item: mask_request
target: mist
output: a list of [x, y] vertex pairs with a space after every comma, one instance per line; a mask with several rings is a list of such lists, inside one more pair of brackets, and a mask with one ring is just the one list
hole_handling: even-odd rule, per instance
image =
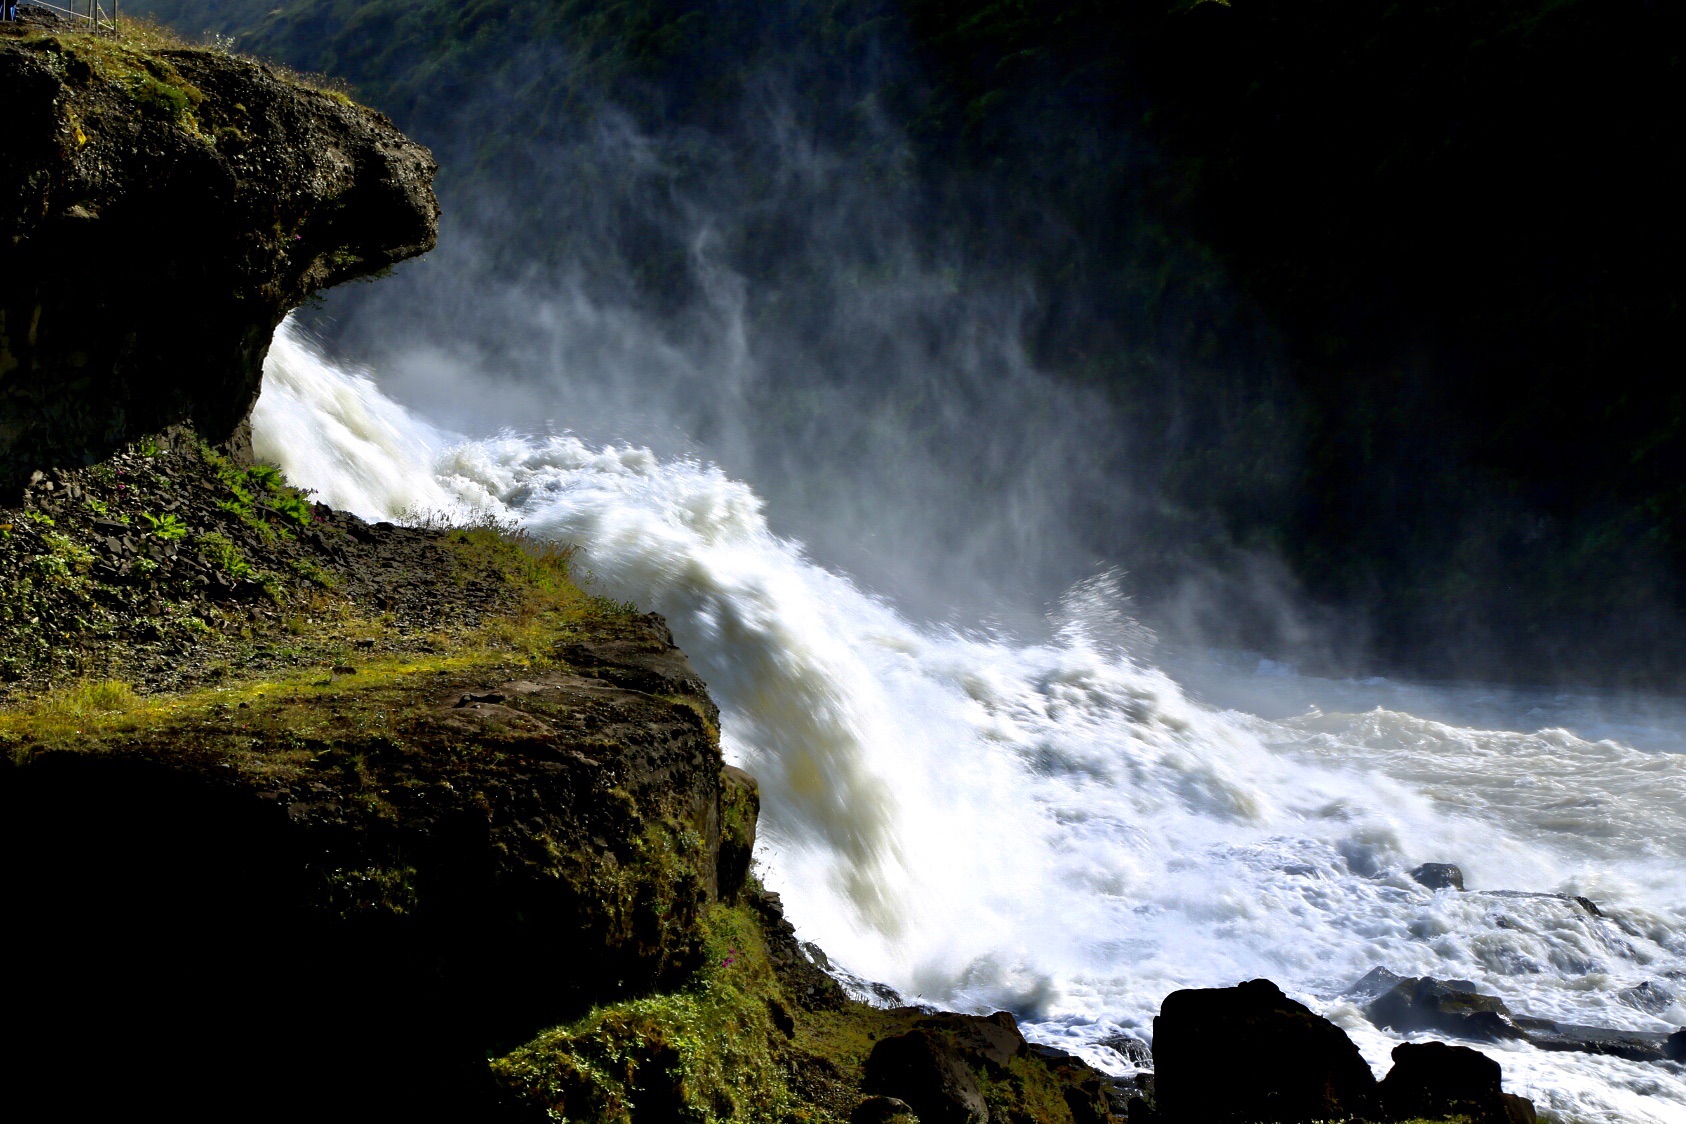
[[[822, 67], [810, 42], [770, 51], [705, 125], [627, 108], [588, 90], [562, 138], [535, 137], [499, 175], [453, 176], [452, 171], [510, 158], [484, 149], [485, 124], [540, 89], [578, 83], [577, 62], [556, 46], [530, 48], [515, 80], [474, 92], [435, 137], [447, 210], [439, 250], [379, 283], [332, 295], [304, 319], [337, 356], [378, 369], [383, 390], [442, 425], [464, 433], [570, 431], [595, 444], [625, 442], [714, 463], [758, 488], [773, 528], [918, 616], [1036, 629], [1067, 587], [1103, 571], [1128, 590], [1139, 567], [1154, 570], [1166, 608], [1159, 631], [1204, 640], [1235, 611], [1212, 606], [1245, 593], [1252, 619], [1301, 645], [1310, 641], [1287, 581], [1231, 580], [1231, 570], [1287, 571], [1228, 551], [1206, 569], [1166, 566], [1194, 538], [1222, 538], [1207, 515], [1177, 509], [1155, 485], [1139, 439], [1145, 419], [1154, 448], [1175, 440], [1176, 410], [1037, 364], [1035, 339], [1058, 312], [1003, 246], [976, 238], [994, 223], [987, 191], [933, 190], [914, 173], [914, 151], [874, 99], [912, 79], [892, 43], [863, 51], [853, 66]], [[1176, 390], [1178, 355], [1146, 339], [1140, 350], [1160, 356], [1156, 382]], [[1079, 245], [1085, 236], [1048, 214], [1040, 236]]]

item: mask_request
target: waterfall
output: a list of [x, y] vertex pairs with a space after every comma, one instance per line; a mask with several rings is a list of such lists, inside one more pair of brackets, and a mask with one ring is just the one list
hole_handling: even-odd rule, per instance
[[[324, 500], [376, 520], [423, 511], [492, 514], [578, 548], [595, 590], [661, 612], [721, 705], [723, 750], [763, 784], [762, 870], [800, 930], [849, 972], [942, 1007], [1014, 1010], [1031, 1037], [1063, 1046], [1117, 1072], [1121, 1059], [1096, 1043], [1114, 1033], [1145, 1036], [1166, 992], [1266, 976], [1344, 1027], [1379, 1071], [1396, 1040], [1373, 1027], [1342, 991], [1371, 968], [1472, 980], [1520, 1012], [1584, 1024], [1664, 1031], [1686, 1021], [1686, 1003], [1650, 1014], [1623, 1003], [1620, 992], [1649, 979], [1686, 995], [1686, 755], [1593, 727], [1591, 713], [1560, 705], [1545, 729], [1513, 698], [1466, 726], [1440, 712], [1457, 706], [1384, 683], [1322, 684], [1261, 668], [1230, 674], [1232, 693], [1287, 703], [1223, 707], [1149, 662], [1104, 580], [1073, 592], [1046, 640], [918, 624], [770, 531], [755, 491], [709, 464], [563, 436], [467, 438], [431, 426], [382, 396], [369, 375], [336, 369], [287, 326], [275, 340], [254, 422], [258, 451]], [[1686, 1121], [1686, 1078], [1673, 1068], [1502, 1042], [1482, 1047], [1502, 1062], [1509, 1087], [1568, 1120]], [[1460, 863], [1471, 892], [1429, 891], [1407, 873], [1424, 860]], [[1577, 894], [1597, 900], [1602, 918], [1570, 900]]]

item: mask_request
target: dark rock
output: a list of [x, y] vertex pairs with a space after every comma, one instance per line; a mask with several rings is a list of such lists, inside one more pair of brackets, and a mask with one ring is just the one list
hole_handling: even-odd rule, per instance
[[1667, 1058], [1672, 1061], [1686, 1063], [1686, 1028], [1681, 1028], [1668, 1035], [1665, 1041], [1664, 1051]]
[[1149, 1044], [1131, 1035], [1123, 1034], [1099, 1040], [1098, 1045], [1114, 1050], [1131, 1066], [1142, 1069], [1151, 1069], [1153, 1064], [1152, 1050]]
[[1167, 1121], [1229, 1122], [1290, 1121], [1336, 1119], [1367, 1112], [1373, 1105], [1377, 1083], [1356, 1047], [1338, 1027], [1285, 996], [1271, 981], [1259, 979], [1225, 989], [1190, 989], [1167, 995], [1154, 1022], [1153, 1046], [1158, 1113]]
[[1472, 1049], [1435, 1042], [1401, 1044], [1392, 1051], [1394, 1066], [1379, 1086], [1383, 1114], [1390, 1119], [1467, 1117], [1471, 1124], [1533, 1124], [1535, 1115], [1531, 1101], [1503, 1094], [1501, 1086], [1502, 1073], [1499, 1063]]
[[274, 329], [286, 313], [320, 288], [374, 272], [433, 246], [439, 213], [431, 188], [434, 160], [377, 113], [290, 82], [262, 64], [211, 50], [137, 50], [122, 66], [73, 37], [0, 38], [0, 100], [7, 108], [0, 150], [0, 385], [0, 501], [44, 467], [93, 464], [130, 440], [188, 421], [215, 445], [234, 442], [259, 392], [262, 365]]
[[1410, 872], [1412, 878], [1427, 888], [1435, 890], [1448, 888], [1460, 891], [1465, 890], [1463, 873], [1457, 865], [1445, 863], [1424, 863]]
[[750, 870], [760, 807], [759, 787], [754, 778], [744, 771], [733, 766], [725, 766], [722, 777], [723, 787], [721, 803], [721, 837], [717, 877], [721, 896], [728, 899], [736, 895], [747, 879]]
[[1378, 1026], [1400, 1032], [1430, 1031], [1483, 1041], [1519, 1038], [1523, 1036], [1503, 1001], [1495, 997], [1476, 993], [1468, 981], [1446, 981], [1426, 977], [1404, 979], [1368, 1004], [1366, 1014]]
[[988, 1016], [978, 1016], [946, 1012], [925, 1018], [916, 1023], [917, 1028], [946, 1031], [952, 1045], [968, 1062], [1003, 1072], [1014, 1057], [1023, 1057], [1030, 1050], [1012, 1015], [1004, 1010]]
[[1654, 981], [1645, 981], [1635, 986], [1619, 991], [1616, 996], [1622, 1003], [1648, 1014], [1659, 1014], [1674, 1004], [1676, 997], [1668, 988]]
[[[279, 751], [293, 738], [289, 717], [265, 702], [115, 735], [102, 751], [0, 755], [0, 844], [19, 859], [0, 868], [0, 897], [32, 923], [0, 930], [0, 952], [32, 969], [10, 982], [0, 1013], [0, 1052], [9, 1060], [1, 1105], [63, 1103], [71, 1086], [167, 1110], [177, 1120], [214, 1120], [259, 1088], [264, 1102], [241, 1109], [242, 1120], [490, 1119], [487, 1057], [603, 1002], [670, 986], [695, 970], [715, 868], [721, 763], [717, 747], [690, 708], [560, 671], [520, 670], [535, 692], [481, 679], [482, 669], [402, 681], [376, 705], [402, 722], [378, 724], [352, 693], [306, 702], [325, 733], [314, 762], [280, 776], [228, 768], [229, 760]], [[463, 727], [464, 713], [438, 703], [492, 688], [553, 731], [541, 738], [502, 722]], [[66, 1049], [91, 1010], [123, 1045], [92, 1074]], [[631, 632], [642, 617], [604, 623]]]
[[913, 1119], [913, 1111], [907, 1102], [894, 1097], [882, 1096], [874, 1096], [861, 1101], [852, 1112], [849, 1119], [851, 1124], [902, 1124]]
[[1565, 1024], [1549, 1023], [1543, 1028], [1527, 1028], [1526, 1038], [1529, 1043], [1543, 1050], [1587, 1053], [1617, 1057], [1636, 1062], [1658, 1062], [1670, 1060], [1669, 1047], [1670, 1035], [1662, 1032], [1633, 1031]]
[[1377, 966], [1354, 983], [1341, 995], [1361, 1003], [1367, 1003], [1383, 995], [1408, 978], [1396, 974], [1384, 967]]
[[864, 1071], [863, 1092], [905, 1100], [924, 1124], [985, 1124], [989, 1114], [978, 1081], [946, 1036], [932, 1029], [917, 1029], [878, 1042], [867, 1059]]

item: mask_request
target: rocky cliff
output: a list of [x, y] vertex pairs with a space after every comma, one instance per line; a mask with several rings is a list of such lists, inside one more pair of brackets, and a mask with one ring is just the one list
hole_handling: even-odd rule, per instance
[[397, 132], [385, 118], [335, 93], [312, 89], [251, 60], [139, 38], [80, 35], [42, 20], [24, 21], [0, 35], [0, 101], [7, 109], [0, 135], [0, 411], [0, 488], [11, 491], [34, 470], [94, 464], [125, 442], [175, 423], [190, 422], [213, 444], [233, 438], [256, 398], [268, 342], [281, 317], [318, 288], [374, 272], [432, 247], [438, 225], [431, 154]]

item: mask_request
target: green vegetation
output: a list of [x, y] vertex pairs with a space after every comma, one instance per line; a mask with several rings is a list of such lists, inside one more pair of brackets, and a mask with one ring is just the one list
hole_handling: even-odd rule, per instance
[[553, 1119], [629, 1124], [634, 1109], [682, 1124], [785, 1121], [796, 1107], [771, 1046], [778, 1035], [769, 1013], [781, 996], [756, 919], [743, 907], [712, 906], [703, 916], [703, 964], [681, 990], [605, 1005], [576, 1021], [546, 1032], [518, 1050], [492, 1062], [494, 1074], [522, 1103], [545, 1109]]
[[198, 132], [198, 122], [193, 114], [203, 100], [203, 93], [185, 79], [158, 51], [183, 46], [177, 38], [157, 25], [130, 20], [122, 37], [73, 32], [33, 33], [27, 40], [41, 49], [59, 53], [65, 58], [74, 78], [79, 68], [82, 74], [119, 87], [143, 114]]
[[168, 513], [158, 516], [142, 512], [140, 517], [149, 533], [163, 541], [179, 541], [187, 536], [188, 528], [176, 515]]

